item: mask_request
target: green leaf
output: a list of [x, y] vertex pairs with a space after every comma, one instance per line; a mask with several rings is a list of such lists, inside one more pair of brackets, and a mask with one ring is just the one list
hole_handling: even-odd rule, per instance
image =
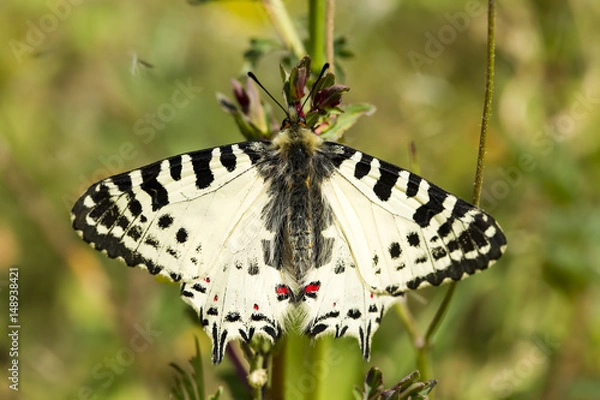
[[[188, 373], [183, 369], [174, 363], [169, 364], [176, 370], [178, 376], [175, 377], [175, 382], [171, 392], [172, 397], [178, 400], [203, 400], [205, 397], [203, 370], [199, 343], [197, 338], [195, 338], [196, 354], [189, 361], [192, 368], [191, 374]], [[218, 391], [216, 395], [220, 395], [220, 391]]]
[[282, 48], [281, 44], [277, 41], [271, 39], [255, 38], [251, 38], [250, 41], [250, 45], [249, 49], [245, 51], [243, 56], [247, 61], [249, 69], [254, 69], [262, 58], [267, 55], [277, 50], [281, 50]]
[[373, 400], [378, 399], [381, 392], [383, 388], [383, 375], [380, 369], [376, 367], [372, 367], [368, 372], [365, 378], [363, 385], [363, 400]]
[[208, 400], [218, 400], [223, 392], [223, 391], [222, 387], [219, 387], [216, 393], [208, 398]]
[[342, 114], [337, 115], [335, 119], [331, 118], [330, 123], [326, 122], [322, 130], [320, 125], [315, 132], [320, 133], [320, 137], [325, 140], [332, 141], [338, 140], [343, 134], [346, 131], [354, 125], [361, 116], [366, 115], [371, 115], [377, 108], [371, 104], [359, 103], [357, 104], [352, 104], [345, 107]]

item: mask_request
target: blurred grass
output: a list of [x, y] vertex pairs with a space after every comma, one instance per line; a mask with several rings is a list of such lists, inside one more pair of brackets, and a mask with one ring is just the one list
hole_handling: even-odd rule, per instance
[[[149, 276], [93, 252], [69, 228], [69, 210], [73, 201], [94, 180], [174, 154], [241, 140], [232, 120], [220, 110], [213, 93], [229, 91], [229, 79], [241, 74], [242, 56], [250, 37], [275, 37], [266, 16], [257, 2], [212, 2], [192, 8], [183, 1], [118, 2], [114, 0], [73, 5], [47, 34], [42, 33], [30, 52], [14, 55], [15, 42], [25, 43], [33, 27], [53, 16], [50, 5], [66, 2], [12, 1], [0, 3], [0, 252], [1, 308], [6, 311], [8, 267], [20, 267], [21, 389], [18, 397], [3, 383], [0, 387], [1, 398], [110, 398], [167, 398], [173, 374], [169, 362], [183, 365], [194, 352], [193, 333], [199, 336], [202, 351], [210, 350], [209, 340], [187, 316], [175, 286], [158, 284]], [[500, 221], [510, 241], [507, 255], [490, 271], [462, 282], [437, 336], [432, 358], [439, 399], [595, 399], [600, 391], [600, 211], [600, 143], [599, 126], [600, 83], [598, 22], [600, 3], [589, 1], [508, 1], [499, 2], [496, 92], [491, 124], [482, 205]], [[337, 1], [336, 31], [347, 36], [356, 58], [342, 64], [350, 90], [345, 102], [372, 102], [379, 111], [361, 121], [344, 137], [345, 143], [400, 165], [407, 165], [409, 142], [417, 144], [422, 175], [466, 199], [471, 196], [485, 74], [485, 19], [481, 1], [366, 2]], [[322, 398], [351, 398], [352, 384], [359, 384], [370, 365], [379, 365], [389, 386], [414, 369], [414, 353], [397, 317], [389, 312], [375, 337], [371, 363], [361, 363], [355, 340], [332, 340], [319, 372], [329, 385], [318, 388]], [[178, 84], [189, 81], [202, 89], [161, 128], [142, 132], [135, 124], [169, 101]], [[482, 12], [471, 18], [417, 71], [408, 52], [427, 56], [427, 34], [452, 33], [451, 16], [479, 4]], [[429, 288], [408, 297], [422, 329], [429, 323], [445, 290]], [[279, 85], [278, 54], [267, 57], [256, 72], [275, 93]], [[214, 393], [232, 366], [211, 367], [205, 356], [206, 393]], [[316, 376], [300, 354], [297, 379], [288, 383], [288, 390], [306, 390]], [[306, 19], [304, 2], [294, 1], [287, 7], [300, 28]], [[0, 363], [4, 372], [9, 365], [7, 336], [0, 337]], [[131, 69], [135, 55], [154, 66]], [[155, 333], [140, 340], [140, 330]]]

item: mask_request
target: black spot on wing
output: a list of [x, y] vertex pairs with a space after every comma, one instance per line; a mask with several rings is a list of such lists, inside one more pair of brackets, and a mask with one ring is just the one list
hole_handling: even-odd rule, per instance
[[339, 311], [332, 311], [322, 315], [315, 320], [314, 323], [317, 323], [323, 321], [327, 319], [335, 318], [339, 317], [340, 313]]
[[387, 292], [392, 295], [396, 295], [397, 291], [398, 291], [399, 287], [398, 285], [390, 285], [385, 288], [386, 292]]
[[417, 232], [411, 232], [406, 237], [409, 244], [414, 247], [418, 247], [420, 244], [420, 238]]
[[225, 167], [228, 172], [232, 172], [236, 167], [236, 157], [233, 153], [232, 145], [227, 145], [229, 146], [224, 146], [220, 147], [220, 161], [223, 167]]
[[339, 259], [340, 260], [337, 260], [334, 271], [335, 274], [340, 274], [344, 272], [345, 270], [345, 264], [343, 260]]
[[142, 208], [141, 204], [137, 199], [133, 198], [132, 198], [128, 204], [128, 208], [132, 215], [135, 217], [139, 216], [142, 212]]
[[218, 311], [216, 307], [211, 307], [207, 310], [207, 314], [210, 315], [214, 316], [218, 316]]
[[159, 242], [157, 239], [151, 236], [147, 236], [145, 240], [144, 239], [144, 243], [156, 249], [158, 249], [160, 243]]
[[113, 184], [117, 186], [118, 189], [122, 192], [129, 192], [132, 188], [132, 184], [131, 177], [129, 173], [125, 173], [109, 178], [112, 180]]
[[116, 224], [118, 226], [125, 231], [129, 228], [130, 222], [126, 216], [122, 215], [117, 219]]
[[173, 180], [178, 181], [181, 179], [182, 165], [182, 157], [181, 155], [177, 155], [168, 159], [170, 176]]
[[115, 223], [120, 215], [117, 204], [108, 199], [104, 202], [109, 204], [108, 209], [104, 213], [100, 221], [99, 220], [100, 224], [108, 228], [112, 228]]
[[431, 249], [431, 253], [434, 259], [437, 260], [438, 260], [446, 256], [447, 254], [446, 250], [442, 247], [435, 247]]
[[362, 152], [361, 156], [361, 160], [356, 164], [354, 174], [355, 178], [360, 179], [367, 175], [368, 175], [371, 169], [371, 165], [373, 158], [373, 157]]
[[466, 230], [459, 235], [458, 240], [461, 248], [464, 253], [468, 253], [476, 249], [474, 244], [471, 238], [470, 231]]
[[248, 269], [248, 274], [252, 276], [257, 275], [259, 272], [259, 267], [258, 263], [256, 259], [251, 259], [250, 262]]
[[159, 183], [157, 178], [161, 171], [161, 161], [141, 168], [142, 182], [140, 186], [151, 198], [153, 211], [156, 211], [165, 206], [169, 203], [168, 192], [160, 182]]
[[158, 225], [161, 229], [165, 229], [171, 226], [174, 220], [173, 219], [170, 214], [163, 214], [158, 220]]
[[177, 242], [181, 243], [185, 243], [186, 242], [188, 238], [188, 234], [185, 228], [181, 228], [177, 231], [176, 238]]
[[170, 247], [167, 247], [166, 252], [168, 254], [174, 258], [177, 259], [181, 258], [180, 257], [180, 253], [174, 249]]
[[393, 165], [380, 160], [380, 176], [375, 185], [373, 189], [378, 198], [382, 201], [387, 201], [391, 196], [392, 191], [397, 181], [400, 170], [399, 168]]
[[414, 197], [418, 192], [420, 184], [422, 180], [423, 179], [419, 176], [415, 174], [409, 172], [408, 181], [407, 183], [406, 194], [407, 197]]
[[328, 325], [321, 323], [310, 327], [309, 328], [306, 333], [307, 334], [314, 337], [326, 330], [328, 327]]
[[443, 238], [444, 238], [449, 235], [452, 231], [452, 225], [454, 221], [454, 217], [451, 217], [441, 225], [438, 229], [438, 235]]
[[[89, 217], [97, 222], [111, 206], [112, 207], [114, 203], [111, 199], [109, 191], [107, 186], [103, 184], [99, 184], [95, 189], [90, 197], [91, 197], [95, 204], [89, 213]], [[73, 209], [73, 214], [77, 216], [78, 215], [83, 215], [87, 214], [87, 208], [83, 205], [83, 200], [87, 194], [86, 192], [79, 200], [75, 205]], [[86, 209], [84, 212], [79, 212], [78, 209]]]
[[469, 211], [475, 208], [473, 205], [459, 198], [456, 198], [456, 202], [453, 208], [452, 212], [452, 216], [459, 219], [464, 217], [468, 211]]
[[355, 308], [353, 309], [348, 310], [347, 315], [348, 317], [352, 319], [356, 319], [360, 318], [362, 314], [358, 309]]
[[431, 220], [437, 215], [444, 211], [443, 202], [449, 194], [436, 186], [431, 184], [428, 190], [428, 194], [429, 198], [428, 202], [420, 206], [413, 215], [413, 220], [422, 227], [428, 227]]
[[210, 168], [210, 163], [212, 156], [212, 151], [208, 153], [206, 152], [198, 152], [190, 153], [191, 160], [196, 179], [196, 187], [199, 189], [204, 189], [210, 186], [214, 179], [214, 176]]
[[402, 253], [402, 250], [399, 243], [398, 242], [394, 242], [390, 245], [389, 250], [389, 252], [392, 259], [396, 259], [399, 258]]
[[201, 293], [206, 293], [206, 287], [205, 287], [200, 284], [197, 283], [192, 286], [192, 288], [196, 291], [197, 291]]
[[241, 318], [240, 314], [237, 312], [230, 312], [226, 315], [225, 320], [228, 322], [235, 322], [240, 320]]
[[379, 262], [379, 258], [377, 254], [374, 254], [372, 260], [373, 266], [377, 266]]
[[132, 226], [127, 233], [127, 235], [136, 241], [140, 239], [142, 235], [142, 228], [139, 226]]
[[348, 326], [346, 325], [342, 326], [340, 330], [340, 328], [337, 324], [336, 327], [336, 332], [335, 337], [338, 338], [342, 337], [347, 331], [348, 330]]
[[427, 262], [428, 260], [428, 258], [427, 257], [423, 255], [415, 259], [415, 263], [418, 264], [422, 264]]

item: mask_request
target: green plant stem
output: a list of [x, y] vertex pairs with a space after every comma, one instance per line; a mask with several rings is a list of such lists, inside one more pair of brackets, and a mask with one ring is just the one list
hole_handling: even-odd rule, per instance
[[308, 52], [312, 59], [313, 71], [319, 71], [325, 62], [325, 47], [326, 35], [325, 31], [326, 21], [326, 0], [309, 0], [309, 19], [308, 24], [309, 31]]
[[326, 55], [327, 61], [330, 65], [330, 71], [335, 71], [334, 42], [334, 26], [335, 4], [335, 0], [327, 0], [326, 23]]
[[488, 0], [488, 32], [487, 55], [486, 87], [480, 135], [479, 150], [475, 178], [473, 197], [473, 204], [479, 206], [483, 180], [483, 174], [485, 159], [488, 124], [491, 113], [491, 108], [493, 95], [495, 66], [495, 26], [496, 4], [496, 0]]
[[[256, 351], [253, 356], [250, 363], [250, 369], [249, 373], [251, 374], [255, 371], [264, 368], [265, 358], [260, 352]], [[252, 400], [263, 400], [263, 387], [253, 387], [252, 392]]]
[[282, 0], [262, 0], [262, 3], [278, 35], [282, 41], [294, 54], [299, 60], [307, 53], [300, 38], [284, 5]]
[[431, 365], [428, 349], [424, 345], [425, 343], [423, 337], [419, 334], [415, 320], [410, 311], [405, 301], [402, 301], [396, 304], [395, 309], [397, 314], [401, 320], [416, 350], [416, 356], [417, 368], [420, 372], [422, 376], [431, 376]]
[[[433, 335], [437, 329], [443, 319], [451, 301], [456, 288], [457, 282], [453, 281], [449, 284], [445, 295], [435, 315], [427, 329], [424, 339], [423, 347], [430, 348]], [[426, 377], [423, 374], [423, 379], [431, 379], [431, 376]]]
[[[480, 197], [483, 179], [483, 172], [485, 161], [487, 131], [490, 116], [493, 93], [495, 55], [495, 21], [496, 7], [495, 0], [488, 0], [488, 32], [487, 55], [486, 85], [483, 112], [476, 172], [474, 184], [473, 202], [474, 206], [479, 204]], [[456, 288], [457, 282], [452, 281], [449, 286], [445, 296], [427, 330], [424, 338], [423, 349], [425, 352], [430, 348], [433, 335], [440, 324], [449, 306]], [[421, 371], [423, 379], [431, 379], [431, 376], [424, 371]]]

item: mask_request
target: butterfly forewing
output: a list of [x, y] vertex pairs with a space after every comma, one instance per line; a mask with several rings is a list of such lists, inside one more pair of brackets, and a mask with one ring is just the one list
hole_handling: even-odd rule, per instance
[[400, 294], [409, 289], [414, 289], [427, 285], [438, 285], [448, 279], [457, 280], [486, 268], [494, 263], [504, 251], [506, 240], [497, 223], [486, 213], [409, 171], [397, 167], [360, 152], [335, 143], [327, 143], [322, 146], [323, 152], [335, 163], [337, 170], [324, 185], [323, 193], [329, 203], [354, 256], [361, 277], [369, 288], [377, 293]]
[[272, 240], [273, 233], [265, 231], [260, 215], [268, 200], [263, 178], [258, 175], [255, 166], [262, 161], [266, 143], [254, 142], [227, 146], [176, 156], [96, 183], [78, 200], [73, 209], [73, 226], [89, 244], [113, 258], [123, 259], [129, 266], [137, 266], [182, 283], [182, 296], [199, 314], [205, 329], [213, 341], [213, 362], [221, 362], [227, 341], [237, 338], [251, 339], [255, 334], [262, 335], [274, 341], [279, 336], [290, 293], [278, 270], [264, 267], [262, 240]]

